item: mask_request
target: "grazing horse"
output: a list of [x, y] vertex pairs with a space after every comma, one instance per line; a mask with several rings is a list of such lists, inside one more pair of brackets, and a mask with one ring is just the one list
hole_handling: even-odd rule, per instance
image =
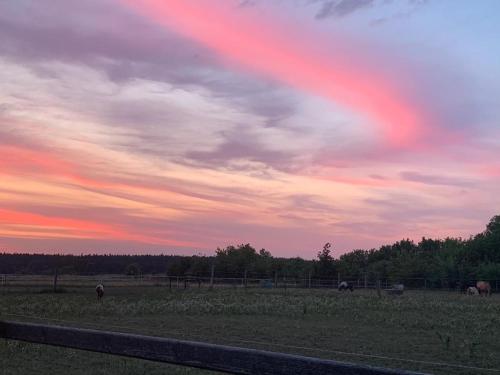
[[339, 284], [338, 289], [340, 291], [350, 290], [352, 293], [354, 289], [352, 283], [349, 283], [345, 281], [343, 281]]
[[472, 286], [467, 288], [466, 293], [468, 295], [478, 295], [479, 293], [478, 289], [476, 287], [472, 287]]
[[403, 290], [405, 289], [404, 284], [393, 284], [393, 287], [391, 287], [395, 290], [405, 291]]
[[96, 287], [97, 299], [99, 301], [101, 301], [104, 295], [104, 288], [102, 284], [98, 284]]
[[491, 296], [491, 286], [489, 282], [485, 281], [479, 281], [476, 283], [476, 287], [479, 293], [479, 295], [483, 296]]

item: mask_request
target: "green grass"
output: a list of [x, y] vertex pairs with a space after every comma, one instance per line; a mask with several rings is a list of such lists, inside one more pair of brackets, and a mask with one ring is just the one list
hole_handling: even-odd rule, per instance
[[[406, 292], [403, 296], [378, 298], [375, 292], [357, 291], [343, 294], [332, 290], [313, 290], [217, 289], [212, 291], [205, 289], [171, 290], [160, 287], [122, 287], [107, 288], [104, 303], [96, 303], [93, 288], [70, 290], [60, 294], [43, 294], [31, 292], [11, 291], [0, 296], [0, 319], [36, 321], [195, 340], [307, 355], [337, 360], [440, 374], [469, 374], [486, 372], [390, 359], [343, 354], [338, 352], [358, 353], [418, 361], [439, 362], [500, 369], [500, 299], [496, 295], [491, 298], [468, 297], [457, 293], [437, 292]], [[0, 342], [1, 374], [161, 374], [196, 374], [209, 372], [106, 355], [7, 341]]]

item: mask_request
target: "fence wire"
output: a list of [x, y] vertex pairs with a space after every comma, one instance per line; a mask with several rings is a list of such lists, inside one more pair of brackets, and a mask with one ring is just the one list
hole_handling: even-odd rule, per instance
[[[320, 353], [362, 358], [375, 359], [400, 363], [410, 363], [435, 367], [443, 367], [467, 370], [486, 372], [500, 373], [500, 369], [474, 366], [453, 363], [430, 361], [406, 358], [388, 356], [370, 353], [351, 352], [347, 351], [328, 349], [278, 343], [265, 342], [232, 337], [230, 338], [223, 338], [221, 341], [213, 344], [233, 344], [237, 343], [244, 344], [250, 344], [246, 348], [254, 349], [256, 345], [263, 347], [271, 347], [287, 349], [293, 351], [294, 353], [306, 351]], [[132, 333], [147, 334], [154, 336], [158, 336], [158, 331], [151, 329], [142, 329], [139, 332], [136, 327], [124, 325], [108, 324], [99, 324], [95, 322], [81, 321], [76, 321], [64, 319], [51, 318], [34, 315], [30, 315], [3, 313], [1, 316], [23, 319], [29, 321], [34, 321], [46, 323], [59, 323], [68, 325], [74, 327], [80, 327], [104, 330], [115, 329], [119, 331]], [[177, 336], [177, 338], [184, 336], [184, 332], [172, 330], [168, 332]], [[206, 337], [197, 336], [199, 340], [205, 340]]]

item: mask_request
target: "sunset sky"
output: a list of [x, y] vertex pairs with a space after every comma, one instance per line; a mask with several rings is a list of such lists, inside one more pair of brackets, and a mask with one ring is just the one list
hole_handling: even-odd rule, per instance
[[249, 242], [257, 248], [265, 247], [274, 255], [313, 258], [325, 242], [332, 242], [335, 255], [357, 248], [372, 248], [404, 238], [467, 236], [482, 231], [489, 219], [500, 211], [500, 0], [407, 0], [0, 0], [0, 251], [88, 253], [124, 253], [211, 254], [216, 247]]

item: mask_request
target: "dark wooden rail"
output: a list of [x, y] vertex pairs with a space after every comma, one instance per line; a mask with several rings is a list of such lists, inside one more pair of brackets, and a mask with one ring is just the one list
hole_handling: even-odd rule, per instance
[[319, 375], [323, 374], [342, 375], [418, 375], [413, 372], [392, 370], [352, 364], [309, 357], [213, 344], [131, 334], [58, 326], [6, 321], [0, 321], [0, 338], [29, 342], [117, 355], [138, 358], [235, 374], [284, 375]]

